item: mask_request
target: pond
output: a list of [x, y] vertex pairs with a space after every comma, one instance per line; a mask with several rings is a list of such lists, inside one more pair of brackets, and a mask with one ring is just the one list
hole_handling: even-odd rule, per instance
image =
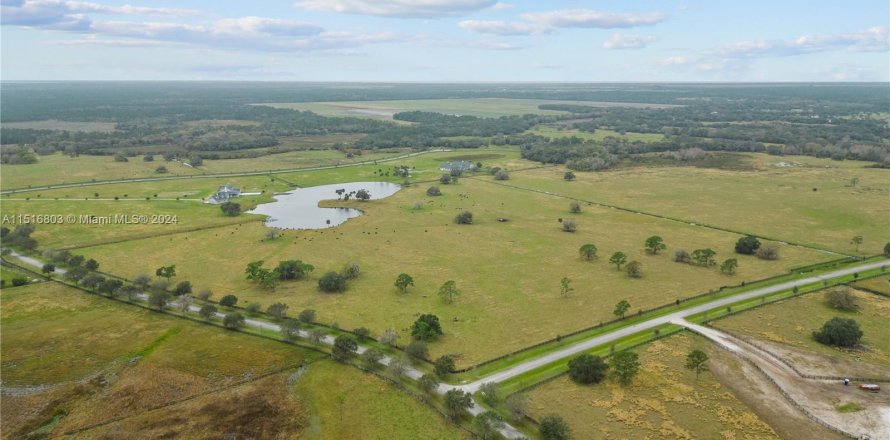
[[401, 189], [400, 185], [387, 182], [352, 182], [348, 183], [325, 185], [296, 189], [292, 191], [275, 195], [273, 202], [261, 204], [247, 213], [269, 215], [265, 223], [269, 226], [286, 229], [321, 229], [333, 227], [341, 224], [351, 218], [357, 217], [363, 214], [361, 210], [350, 208], [323, 208], [318, 206], [320, 201], [342, 198], [336, 191], [341, 190], [346, 194], [356, 192], [363, 189], [369, 192], [372, 200], [384, 198], [394, 194]]

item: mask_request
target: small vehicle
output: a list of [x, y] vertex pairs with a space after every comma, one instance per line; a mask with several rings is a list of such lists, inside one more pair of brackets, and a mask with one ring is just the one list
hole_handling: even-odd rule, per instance
[[876, 393], [880, 391], [880, 386], [876, 384], [860, 384], [859, 387], [862, 390], [870, 392]]

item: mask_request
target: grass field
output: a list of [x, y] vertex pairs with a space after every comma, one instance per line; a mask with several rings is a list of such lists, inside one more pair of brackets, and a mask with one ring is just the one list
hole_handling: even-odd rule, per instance
[[[69, 430], [97, 426], [82, 433], [80, 437], [125, 438], [133, 435], [184, 438], [220, 438], [232, 433], [255, 438], [339, 438], [343, 431], [356, 433], [361, 438], [406, 438], [457, 439], [466, 437], [434, 412], [372, 376], [324, 359], [324, 355], [283, 344], [170, 317], [94, 296], [52, 282], [2, 291], [2, 324], [3, 438], [19, 438], [40, 429], [55, 436]], [[344, 405], [352, 419], [363, 423], [339, 424], [340, 410], [334, 398], [345, 393]], [[312, 362], [308, 370], [289, 388], [288, 378], [303, 361]], [[41, 385], [55, 385], [40, 393], [18, 391]], [[104, 425], [106, 421], [118, 418], [122, 420]]]
[[680, 334], [645, 345], [637, 350], [642, 366], [640, 373], [628, 387], [622, 387], [612, 378], [598, 385], [580, 386], [564, 376], [528, 391], [531, 415], [537, 419], [550, 414], [559, 414], [567, 421], [573, 432], [573, 438], [593, 438], [612, 439], [635, 438], [684, 439], [778, 439], [776, 433], [708, 372], [703, 373], [697, 382], [693, 373], [683, 368], [687, 353], [693, 349], [704, 349], [713, 356], [718, 355], [706, 340], [686, 334]]
[[[33, 186], [102, 180], [198, 175], [206, 173], [226, 173], [311, 167], [353, 163], [362, 161], [383, 159], [399, 155], [401, 153], [385, 152], [369, 152], [349, 158], [337, 151], [325, 149], [316, 150], [291, 151], [252, 158], [216, 160], [206, 159], [200, 168], [192, 168], [177, 161], [167, 162], [158, 154], [152, 162], [145, 162], [141, 155], [129, 158], [129, 162], [115, 162], [112, 156], [94, 156], [82, 155], [75, 158], [59, 153], [39, 157], [39, 163], [24, 165], [3, 165], [3, 172], [0, 176], [0, 186], [5, 189]], [[345, 138], [339, 135], [317, 136], [331, 140], [317, 142], [327, 148], [334, 142]], [[156, 168], [164, 165], [169, 171], [164, 174], [157, 174]], [[281, 148], [297, 148], [288, 143]]]
[[339, 102], [283, 103], [265, 103], [260, 105], [314, 112], [326, 116], [348, 116], [390, 120], [395, 113], [407, 111], [423, 111], [485, 117], [493, 117], [529, 114], [566, 114], [562, 111], [542, 110], [537, 107], [543, 104], [569, 104], [602, 107], [666, 108], [672, 105], [628, 103], [617, 102], [571, 101], [539, 100], [535, 99], [470, 98], [464, 99], [397, 100]]
[[115, 131], [116, 123], [112, 122], [83, 122], [52, 120], [44, 120], [40, 121], [4, 122], [3, 126], [7, 128], [32, 129], [41, 130], [56, 130], [76, 132], [110, 132]]
[[[854, 362], [862, 361], [882, 366], [886, 368], [890, 367], [890, 332], [887, 327], [890, 320], [890, 301], [876, 295], [854, 291], [860, 305], [858, 312], [846, 312], [835, 310], [826, 304], [824, 293], [820, 292], [804, 295], [710, 323], [716, 328], [802, 350]], [[812, 332], [819, 330], [823, 323], [836, 316], [855, 319], [859, 323], [864, 335], [861, 343], [868, 349], [864, 351], [844, 351], [835, 349], [817, 342], [812, 337]]]
[[25, 277], [29, 279], [29, 280], [33, 278], [33, 274], [28, 274], [19, 270], [15, 268], [4, 265], [0, 265], [0, 277], [3, 281], [3, 287], [5, 288], [12, 287], [12, 282], [13, 278], [20, 277]]
[[[858, 234], [864, 237], [861, 254], [878, 254], [890, 239], [887, 226], [888, 170], [864, 168], [865, 162], [838, 162], [809, 158], [752, 155], [758, 171], [746, 172], [690, 167], [630, 168], [594, 173], [577, 173], [577, 180], [569, 183], [563, 180], [563, 169], [542, 169], [511, 174], [510, 184], [648, 212], [794, 242], [809, 244], [847, 253], [856, 253], [850, 239]], [[773, 165], [780, 161], [797, 161], [803, 165], [784, 168]], [[850, 179], [859, 177], [859, 185], [850, 187]]]
[[572, 137], [572, 136], [587, 140], [601, 141], [608, 137], [613, 137], [631, 142], [637, 141], [648, 142], [660, 141], [664, 139], [664, 135], [651, 133], [640, 133], [628, 132], [624, 134], [614, 131], [606, 129], [597, 129], [594, 133], [586, 132], [575, 129], [559, 129], [550, 125], [539, 125], [527, 131], [528, 133], [551, 138]]
[[[741, 256], [737, 276], [721, 275], [717, 270], [675, 263], [668, 257], [673, 249], [713, 247], [721, 259], [731, 257], [736, 235], [590, 205], [580, 214], [569, 214], [567, 200], [491, 184], [489, 176], [463, 180], [457, 185], [443, 186], [443, 197], [425, 197], [426, 185], [411, 185], [390, 198], [366, 203], [349, 202], [367, 213], [335, 229], [312, 231], [289, 231], [275, 241], [263, 241], [264, 227], [256, 223], [83, 249], [78, 252], [101, 261], [104, 270], [129, 277], [152, 272], [161, 265], [176, 264], [179, 278], [189, 280], [198, 288], [211, 288], [219, 296], [229, 293], [266, 305], [279, 301], [289, 304], [293, 312], [314, 307], [323, 322], [336, 322], [343, 328], [369, 327], [377, 334], [392, 326], [407, 340], [407, 329], [419, 313], [433, 312], [445, 321], [446, 338], [431, 347], [433, 354], [461, 353], [460, 365], [468, 365], [614, 317], [611, 310], [617, 301], [628, 298], [633, 310], [653, 307], [704, 291], [784, 272], [787, 268], [827, 259], [824, 254], [798, 247], [782, 246], [783, 259], [772, 262]], [[269, 292], [243, 279], [244, 266], [250, 261], [264, 260], [271, 265], [296, 257], [317, 266], [311, 281], [287, 282]], [[317, 293], [315, 280], [326, 271], [338, 270], [350, 259], [359, 262], [364, 273], [342, 296]], [[643, 263], [645, 277], [632, 280], [607, 262], [609, 255], [618, 250]], [[445, 304], [435, 293], [445, 280], [455, 280], [463, 293], [454, 304]], [[663, 236], [670, 249], [655, 257], [642, 251], [645, 238], [655, 234]], [[400, 272], [411, 273], [418, 285], [406, 294], [398, 294], [392, 283]], [[577, 248], [588, 241], [600, 247], [600, 257], [592, 263], [580, 260]], [[456, 213], [466, 209], [474, 212], [475, 224], [461, 227], [451, 221]], [[568, 298], [560, 298], [559, 283], [563, 275], [572, 279], [575, 290]], [[573, 218], [579, 225], [576, 234], [562, 232], [557, 218]], [[416, 212], [409, 207], [419, 199], [425, 206]], [[509, 223], [497, 222], [498, 217], [509, 217]]]
[[872, 290], [878, 292], [883, 293], [886, 295], [890, 295], [890, 275], [886, 276], [878, 277], [867, 280], [857, 282], [852, 285], [855, 287], [860, 287]]

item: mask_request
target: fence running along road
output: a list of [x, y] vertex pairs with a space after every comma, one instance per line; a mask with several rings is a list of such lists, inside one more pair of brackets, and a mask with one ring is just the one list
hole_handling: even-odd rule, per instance
[[[517, 364], [469, 383], [460, 385], [440, 384], [436, 391], [440, 394], [456, 389], [471, 393], [477, 392], [484, 383], [499, 383], [533, 370], [590, 350], [628, 336], [652, 329], [696, 314], [742, 301], [777, 292], [881, 267], [890, 264], [886, 259], [876, 262], [861, 264], [809, 277], [781, 283], [721, 298], [614, 330]], [[259, 319], [246, 319], [245, 324], [252, 327], [278, 332], [282, 328], [277, 324]], [[507, 439], [516, 439], [527, 438], [523, 433], [511, 425], [507, 424], [500, 431]], [[12, 251], [12, 256], [29, 265], [39, 268], [43, 268], [43, 262]], [[409, 365], [405, 372], [407, 377], [416, 380], [423, 376], [424, 372]], [[485, 407], [475, 404], [469, 411], [473, 416], [485, 411]], [[333, 346], [334, 337], [326, 334], [320, 342]], [[394, 358], [385, 355], [379, 362], [384, 365], [389, 365]], [[300, 330], [299, 336], [306, 338], [310, 336], [308, 331]], [[358, 355], [369, 349], [359, 344]], [[189, 310], [196, 313], [200, 307], [192, 305]], [[57, 268], [55, 273], [64, 274], [66, 270]], [[218, 318], [225, 315], [221, 313], [217, 313]], [[148, 298], [143, 292], [141, 298]]]

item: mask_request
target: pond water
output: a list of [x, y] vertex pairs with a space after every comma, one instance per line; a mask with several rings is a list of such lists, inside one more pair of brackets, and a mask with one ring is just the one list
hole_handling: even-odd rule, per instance
[[347, 220], [362, 215], [362, 210], [349, 208], [324, 208], [317, 206], [321, 200], [336, 200], [339, 196], [336, 191], [341, 189], [348, 193], [363, 189], [369, 192], [372, 200], [384, 198], [394, 194], [401, 189], [400, 185], [387, 182], [351, 182], [348, 183], [325, 185], [296, 189], [292, 191], [275, 195], [273, 202], [261, 204], [247, 213], [260, 214], [269, 216], [265, 223], [269, 226], [286, 229], [321, 229], [333, 227], [342, 224]]

